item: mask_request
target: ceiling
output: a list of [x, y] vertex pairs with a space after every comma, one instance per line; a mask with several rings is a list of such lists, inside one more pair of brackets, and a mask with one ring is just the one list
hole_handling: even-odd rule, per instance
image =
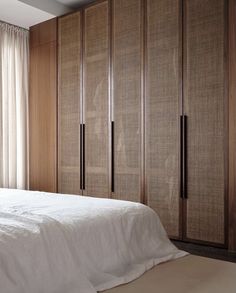
[[82, 5], [95, 1], [93, 0], [0, 0], [0, 21], [4, 21], [27, 29], [31, 26], [36, 24], [66, 13], [74, 10]]

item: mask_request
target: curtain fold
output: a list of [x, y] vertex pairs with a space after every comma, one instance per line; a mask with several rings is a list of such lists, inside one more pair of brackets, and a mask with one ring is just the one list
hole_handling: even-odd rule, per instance
[[27, 30], [4, 23], [0, 22], [0, 187], [26, 189], [28, 188], [28, 78], [29, 74], [28, 70], [29, 66], [28, 62], [29, 58], [29, 34]]

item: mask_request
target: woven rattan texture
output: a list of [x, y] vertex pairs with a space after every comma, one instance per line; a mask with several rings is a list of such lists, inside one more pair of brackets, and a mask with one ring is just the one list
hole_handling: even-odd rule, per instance
[[186, 1], [186, 19], [185, 74], [184, 110], [188, 116], [188, 190], [187, 213], [187, 237], [195, 239], [215, 242], [224, 243], [224, 183], [225, 179], [224, 166], [224, 133], [226, 129], [224, 121], [225, 104], [224, 89], [224, 0], [193, 0], [191, 1]]
[[109, 68], [109, 55], [108, 6], [108, 1], [92, 6], [85, 10], [84, 41], [84, 90], [84, 108], [85, 118], [84, 116], [85, 128], [85, 187], [84, 194], [104, 197], [108, 197], [109, 189], [109, 152], [108, 148], [109, 136], [109, 130], [108, 126], [109, 118], [108, 88]]
[[179, 107], [180, 103], [179, 90], [179, 85], [181, 81], [180, 71], [181, 65], [179, 55], [181, 48], [181, 44], [179, 44], [179, 23], [180, 25], [179, 1], [173, 0], [161, 0], [157, 1], [147, 0], [147, 69], [146, 92], [146, 121], [145, 125], [146, 133], [146, 194], [148, 201], [148, 205], [158, 212], [159, 216], [169, 235], [174, 236], [179, 236], [179, 135], [179, 125], [180, 117]]
[[142, 38], [141, 21], [141, 0], [131, 0], [127, 1], [123, 0], [115, 0], [113, 3], [113, 57], [114, 109], [115, 133], [115, 191], [114, 198], [136, 201], [140, 201], [140, 193], [141, 143], [141, 63], [142, 57], [141, 42]]
[[58, 108], [58, 125], [59, 129], [58, 134], [58, 150], [59, 154], [58, 167], [58, 191], [62, 193], [67, 193], [80, 194], [80, 147], [79, 131], [80, 117], [80, 52], [81, 48], [80, 41], [80, 13], [76, 13], [59, 19], [59, 50], [58, 54], [59, 85]]
[[179, 52], [181, 49], [179, 42], [179, 1], [171, 0], [163, 0], [157, 1], [147, 0], [147, 73], [146, 116], [146, 193], [148, 201], [148, 205], [157, 211], [169, 235], [175, 236], [179, 236], [179, 114], [179, 84], [181, 80], [180, 71]]

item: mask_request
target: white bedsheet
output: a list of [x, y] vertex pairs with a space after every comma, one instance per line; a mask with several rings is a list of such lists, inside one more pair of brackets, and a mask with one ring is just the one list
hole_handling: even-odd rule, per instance
[[178, 250], [169, 241], [156, 213], [149, 208], [141, 204], [115, 200], [91, 198], [82, 196], [60, 195], [46, 193], [0, 189], [0, 293], [95, 293], [135, 279], [141, 275], [147, 270], [159, 263], [186, 255], [186, 253]]

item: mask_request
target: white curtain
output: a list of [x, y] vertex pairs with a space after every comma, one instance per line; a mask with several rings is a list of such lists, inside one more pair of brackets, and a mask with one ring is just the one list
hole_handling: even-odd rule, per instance
[[27, 189], [28, 185], [28, 142], [27, 144], [28, 136], [28, 58], [29, 54], [28, 43], [29, 35], [28, 31], [5, 23], [0, 22], [0, 187], [11, 188]]

